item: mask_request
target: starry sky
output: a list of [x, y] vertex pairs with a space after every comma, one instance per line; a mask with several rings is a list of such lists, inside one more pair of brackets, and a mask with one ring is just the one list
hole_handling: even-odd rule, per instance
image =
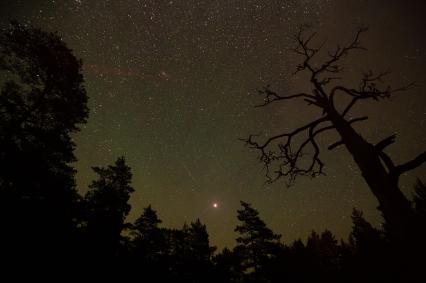
[[[342, 147], [327, 153], [326, 146], [335, 140], [335, 135], [326, 135], [320, 140], [326, 175], [314, 179], [299, 178], [294, 186], [286, 188], [283, 181], [265, 186], [264, 171], [256, 159], [257, 153], [249, 150], [239, 139], [254, 133], [273, 135], [302, 125], [319, 114], [300, 102], [271, 105], [266, 108], [253, 108], [262, 101], [256, 90], [268, 84], [281, 93], [294, 93], [311, 89], [304, 76], [292, 76], [299, 58], [289, 50], [295, 47], [294, 36], [301, 24], [310, 24], [318, 33], [318, 40], [326, 40], [325, 49], [349, 41], [356, 28], [367, 25], [370, 29], [361, 40], [368, 52], [355, 52], [345, 60], [344, 83], [353, 84], [359, 80], [361, 71], [392, 69], [392, 74], [386, 79], [394, 86], [416, 80], [417, 87], [380, 103], [370, 102], [358, 105], [354, 112], [369, 115], [370, 119], [357, 125], [357, 129], [372, 143], [393, 133], [397, 133], [397, 141], [388, 151], [397, 163], [409, 160], [424, 150], [426, 142], [425, 128], [426, 106], [426, 75], [425, 0], [367, 0], [205, 0], [96, 0], [2, 0], [0, 4], [0, 25], [5, 25], [11, 18], [50, 31], [56, 31], [84, 63], [85, 82], [91, 111], [89, 121], [75, 137], [79, 189], [83, 194], [95, 176], [90, 167], [110, 164], [118, 157], [124, 155], [133, 170], [133, 186], [136, 190], [131, 199], [132, 209], [128, 220], [134, 220], [149, 203], [156, 209], [165, 227], [179, 227], [199, 217], [207, 226], [212, 245], [232, 247], [235, 243], [236, 212], [240, 199], [249, 202], [260, 211], [261, 218], [288, 243], [300, 237], [305, 239], [312, 229], [319, 231], [329, 228], [339, 238], [347, 238], [351, 226], [350, 217], [353, 206], [363, 210], [367, 219], [376, 225], [382, 221], [376, 209], [377, 204], [348, 153]], [[426, 175], [424, 166], [401, 178], [401, 188], [409, 197], [415, 178]]]

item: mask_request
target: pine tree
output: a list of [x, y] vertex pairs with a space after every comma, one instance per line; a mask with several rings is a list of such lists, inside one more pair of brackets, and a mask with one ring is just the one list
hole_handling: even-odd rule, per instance
[[144, 208], [143, 214], [136, 220], [133, 226], [133, 229], [135, 233], [136, 237], [144, 237], [154, 232], [159, 229], [158, 225], [163, 222], [158, 218], [156, 211], [152, 209], [151, 205], [147, 206], [149, 207]]
[[362, 212], [354, 208], [351, 216], [353, 225], [349, 238], [349, 243], [352, 248], [353, 254], [349, 261], [345, 264], [347, 268], [352, 269], [352, 274], [351, 276], [355, 282], [373, 282], [398, 280], [396, 279], [402, 267], [395, 261], [397, 249], [390, 245], [385, 233], [381, 230], [374, 227], [363, 216]]
[[216, 247], [211, 247], [209, 243], [209, 236], [207, 230], [206, 225], [201, 223], [201, 222], [198, 218], [195, 222], [191, 222], [188, 230], [187, 241], [189, 245], [191, 259], [198, 262], [206, 262], [210, 261], [212, 255]]
[[339, 264], [340, 248], [338, 242], [333, 234], [329, 230], [325, 230], [322, 234], [317, 234], [314, 230], [308, 238], [306, 248], [308, 253], [309, 261], [311, 265], [311, 272], [315, 272], [317, 277], [327, 278], [331, 279], [336, 273], [339, 268]]
[[125, 218], [128, 214], [131, 208], [128, 202], [131, 194], [134, 190], [130, 185], [132, 176], [130, 167], [126, 165], [124, 157], [119, 157], [114, 165], [106, 167], [93, 167], [93, 169], [99, 176], [97, 180], [93, 181], [88, 192], [85, 197], [87, 216], [87, 230], [92, 247], [97, 255], [102, 256], [112, 256], [116, 255], [124, 224]]
[[172, 265], [171, 269], [173, 270], [175, 280], [186, 282], [212, 282], [212, 265], [211, 258], [215, 248], [210, 246], [209, 237], [206, 226], [198, 219], [190, 224], [185, 223], [181, 230], [172, 230], [170, 236], [170, 254]]
[[362, 212], [354, 208], [351, 216], [353, 224], [352, 228], [352, 232], [350, 234], [349, 242], [360, 252], [368, 251], [375, 248], [380, 243], [384, 242], [384, 237], [383, 232], [375, 228], [367, 221], [365, 219]]
[[243, 278], [243, 269], [241, 265], [241, 259], [238, 254], [235, 250], [231, 250], [225, 247], [222, 251], [213, 257], [214, 268], [215, 278], [216, 282], [230, 283], [232, 282], [236, 283], [238, 282], [242, 282]]
[[256, 272], [269, 260], [274, 256], [274, 252], [280, 245], [279, 241], [281, 236], [273, 233], [273, 231], [267, 227], [264, 221], [260, 219], [258, 211], [255, 209], [248, 203], [241, 201], [242, 209], [237, 211], [238, 213], [238, 220], [242, 223], [234, 229], [241, 235], [237, 239], [237, 244], [236, 249], [241, 251], [243, 262], [243, 268], [245, 272]]
[[152, 209], [151, 204], [145, 208], [142, 214], [135, 222], [132, 226], [131, 233], [133, 237], [133, 243], [136, 255], [136, 258], [142, 258], [145, 263], [153, 264], [160, 262], [160, 257], [166, 255], [165, 238], [162, 231], [158, 226], [162, 221], [158, 217], [156, 211]]

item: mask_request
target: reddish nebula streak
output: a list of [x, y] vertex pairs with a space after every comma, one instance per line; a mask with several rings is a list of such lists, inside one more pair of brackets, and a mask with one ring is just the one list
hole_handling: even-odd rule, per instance
[[160, 70], [156, 73], [148, 73], [146, 74], [138, 70], [132, 68], [118, 67], [111, 66], [99, 64], [83, 64], [83, 69], [86, 74], [94, 75], [98, 77], [104, 77], [131, 78], [131, 77], [144, 80], [157, 81], [170, 81], [170, 76], [165, 70]]
[[84, 64], [83, 66], [83, 70], [88, 73], [91, 74], [98, 76], [109, 76], [120, 77], [124, 77], [143, 76], [139, 74], [135, 71], [136, 70], [130, 68], [114, 67], [105, 65], [93, 64]]

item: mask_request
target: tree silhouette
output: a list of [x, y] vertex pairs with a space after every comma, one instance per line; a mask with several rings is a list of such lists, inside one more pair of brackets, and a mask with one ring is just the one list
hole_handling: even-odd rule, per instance
[[208, 262], [213, 254], [216, 248], [210, 246], [209, 241], [209, 237], [206, 225], [201, 223], [200, 218], [195, 221], [190, 223], [188, 231], [187, 242], [189, 243], [191, 256], [192, 259], [198, 262]]
[[311, 272], [311, 268], [310, 257], [306, 247], [301, 239], [297, 239], [288, 248], [288, 253], [286, 263], [287, 268], [288, 272], [287, 277], [289, 282], [307, 282], [312, 281], [313, 276], [317, 281], [319, 277]]
[[353, 225], [352, 227], [352, 231], [349, 238], [349, 242], [359, 251], [369, 251], [375, 247], [379, 246], [379, 243], [383, 243], [385, 238], [383, 233], [384, 232], [375, 228], [368, 222], [364, 218], [362, 212], [354, 208], [351, 216]]
[[373, 227], [363, 216], [362, 212], [354, 208], [351, 216], [352, 222], [352, 230], [349, 236], [349, 243], [347, 247], [349, 251], [342, 260], [344, 270], [352, 280], [351, 282], [364, 282], [393, 281], [397, 280], [401, 273], [402, 266], [394, 260], [397, 250], [392, 249], [384, 231]]
[[307, 240], [306, 248], [310, 258], [311, 268], [312, 271], [315, 271], [317, 277], [329, 278], [333, 276], [337, 271], [339, 267], [339, 262], [340, 248], [337, 241], [334, 236], [329, 230], [325, 230], [322, 234], [317, 234], [314, 230], [310, 235]]
[[[178, 229], [159, 228], [161, 221], [151, 206], [146, 207], [140, 217], [132, 224], [124, 223], [130, 211], [129, 198], [134, 190], [131, 185], [132, 172], [122, 156], [112, 166], [92, 168], [99, 177], [92, 182], [85, 197], [81, 197], [75, 189], [74, 170], [69, 164], [75, 160], [73, 152], [75, 146], [70, 136], [79, 130], [78, 125], [85, 122], [88, 114], [86, 93], [82, 85], [81, 64], [56, 34], [46, 32], [13, 22], [11, 26], [0, 31], [0, 228], [0, 252], [3, 267], [14, 261], [21, 267], [34, 266], [50, 272], [54, 261], [73, 272], [81, 272], [74, 266], [80, 263], [84, 269], [97, 275], [138, 275], [146, 281], [159, 282], [352, 282], [422, 282], [423, 262], [403, 250], [416, 248], [422, 256], [425, 250], [426, 188], [420, 180], [416, 184], [412, 203], [403, 197], [398, 187], [398, 178], [400, 174], [424, 163], [424, 154], [402, 165], [395, 166], [383, 150], [394, 141], [394, 135], [374, 145], [366, 142], [350, 125], [366, 118], [345, 119], [353, 105], [361, 100], [386, 98], [399, 89], [380, 88], [379, 83], [384, 74], [367, 73], [358, 89], [330, 85], [340, 68], [338, 62], [351, 50], [362, 49], [358, 43], [362, 29], [347, 47], [339, 47], [324, 64], [314, 65], [313, 61], [320, 49], [309, 47], [313, 35], [305, 39], [301, 31], [296, 38], [300, 47], [295, 51], [305, 58], [298, 70], [311, 72], [310, 82], [314, 85], [313, 94], [304, 93], [282, 96], [267, 88], [260, 93], [266, 98], [263, 106], [275, 101], [301, 98], [324, 111], [319, 119], [290, 133], [274, 137], [261, 144], [257, 143], [252, 136], [246, 141], [261, 152], [261, 159], [266, 165], [268, 178], [271, 182], [286, 176], [292, 183], [298, 175], [315, 175], [322, 173], [322, 163], [319, 158], [319, 147], [315, 140], [318, 134], [335, 129], [343, 139], [330, 147], [345, 145], [355, 159], [372, 191], [379, 200], [386, 221], [383, 229], [374, 228], [356, 208], [352, 214], [352, 229], [348, 243], [341, 241], [340, 246], [333, 234], [327, 230], [320, 234], [313, 231], [304, 244], [300, 239], [288, 246], [281, 243], [280, 238], [260, 219], [258, 211], [249, 204], [241, 201], [242, 209], [238, 210], [238, 219], [241, 223], [234, 230], [239, 233], [236, 246], [233, 250], [226, 249], [214, 256], [215, 247], [210, 246], [207, 228], [199, 219]], [[333, 98], [338, 95], [346, 96], [350, 99], [340, 112], [335, 105]], [[302, 160], [309, 145], [313, 148], [313, 158], [306, 168]], [[307, 139], [295, 148], [294, 143], [302, 132], [307, 132]], [[284, 137], [284, 141], [275, 152], [270, 147]], [[277, 175], [272, 177], [270, 171], [273, 165], [278, 165]], [[403, 239], [396, 248], [391, 239]], [[409, 238], [404, 238], [406, 232], [416, 234]], [[74, 260], [73, 265], [64, 262]]]
[[[387, 72], [375, 74], [371, 71], [364, 73], [358, 87], [349, 87], [337, 84], [342, 67], [339, 62], [352, 51], [365, 49], [360, 45], [360, 37], [367, 29], [359, 29], [354, 38], [347, 46], [339, 46], [322, 61], [317, 61], [318, 57], [322, 58], [320, 52], [321, 47], [313, 47], [312, 41], [317, 33], [306, 35], [302, 27], [295, 38], [297, 43], [294, 52], [302, 57], [302, 63], [298, 65], [296, 73], [303, 71], [309, 73], [309, 82], [312, 88], [312, 93], [303, 92], [285, 95], [272, 91], [269, 86], [259, 92], [264, 98], [264, 103], [258, 106], [265, 106], [277, 102], [287, 102], [291, 100], [303, 100], [308, 105], [318, 108], [322, 113], [320, 117], [292, 131], [275, 135], [262, 142], [258, 141], [253, 134], [246, 141], [247, 145], [260, 152], [260, 160], [265, 165], [267, 182], [273, 182], [283, 177], [288, 179], [289, 184], [294, 182], [297, 176], [303, 175], [315, 177], [322, 173], [324, 164], [320, 157], [320, 147], [317, 142], [318, 136], [328, 131], [336, 131], [341, 139], [327, 147], [331, 150], [343, 144], [354, 159], [370, 189], [379, 202], [379, 208], [383, 213], [384, 218], [391, 228], [391, 234], [394, 239], [401, 242], [408, 237], [411, 230], [412, 211], [409, 202], [398, 187], [398, 180], [400, 175], [419, 166], [426, 161], [426, 152], [403, 164], [396, 165], [384, 150], [395, 141], [395, 135], [389, 136], [378, 142], [372, 143], [365, 140], [353, 127], [354, 123], [365, 121], [368, 117], [347, 118], [354, 105], [362, 101], [373, 100], [379, 101], [391, 97], [395, 92], [407, 90], [411, 85], [394, 88], [383, 85], [382, 80]], [[338, 106], [337, 100], [341, 101], [347, 99], [347, 104]]]
[[107, 167], [93, 167], [93, 170], [99, 175], [97, 180], [93, 181], [89, 187], [90, 189], [85, 196], [86, 208], [86, 229], [89, 240], [90, 248], [95, 255], [105, 258], [111, 257], [116, 255], [121, 237], [121, 233], [125, 225], [124, 221], [129, 212], [131, 207], [128, 203], [130, 195], [134, 190], [130, 185], [132, 176], [130, 167], [126, 165], [124, 157], [119, 157], [114, 164]]
[[426, 187], [424, 183], [419, 179], [418, 178], [414, 187], [414, 193], [413, 202], [415, 211], [418, 215], [418, 216], [422, 218], [423, 221], [426, 221]]
[[416, 217], [416, 233], [417, 239], [416, 243], [419, 245], [418, 249], [420, 249], [424, 252], [426, 252], [426, 244], [425, 240], [426, 234], [426, 187], [424, 183], [418, 178], [414, 186], [413, 205]]
[[191, 274], [193, 279], [188, 282], [198, 282], [202, 281], [207, 282], [212, 282], [212, 269], [211, 258], [216, 248], [210, 246], [209, 237], [207, 230], [206, 225], [201, 223], [202, 222], [198, 219], [195, 221], [190, 223], [187, 232], [186, 242], [188, 246], [187, 250], [188, 250], [187, 256], [186, 263], [191, 269]]
[[181, 230], [171, 230], [169, 234], [170, 254], [171, 269], [175, 280], [180, 280], [184, 282], [213, 282], [211, 258], [215, 249], [215, 247], [210, 246], [208, 233], [205, 225], [201, 223], [198, 218], [195, 222], [191, 222], [189, 225], [185, 223]]
[[222, 251], [213, 257], [214, 268], [215, 276], [215, 281], [218, 282], [229, 283], [233, 282], [235, 283], [243, 281], [244, 274], [243, 273], [242, 260], [238, 252], [231, 250], [225, 247]]
[[169, 261], [168, 263], [169, 249], [167, 239], [167, 235], [168, 231], [159, 227], [159, 225], [162, 221], [158, 217], [156, 212], [150, 205], [144, 209], [143, 212], [139, 218], [131, 226], [131, 233], [132, 239], [131, 243], [132, 249], [131, 253], [133, 264], [137, 270], [143, 269], [145, 278], [150, 278], [158, 280], [162, 279], [166, 280], [168, 274]]
[[132, 234], [134, 238], [133, 242], [136, 248], [148, 261], [156, 261], [161, 251], [160, 245], [162, 244], [161, 240], [162, 236], [160, 228], [158, 226], [162, 221], [158, 217], [156, 211], [151, 208], [151, 204], [146, 208], [145, 208], [143, 213], [135, 222], [132, 227], [131, 235]]
[[76, 160], [73, 151], [75, 147], [70, 135], [79, 131], [78, 124], [85, 123], [88, 115], [87, 96], [83, 86], [83, 77], [81, 73], [81, 61], [75, 58], [71, 51], [57, 34], [47, 33], [27, 25], [23, 25], [13, 22], [10, 26], [0, 31], [0, 82], [1, 86], [0, 101], [0, 221], [3, 228], [2, 243], [16, 255], [23, 253], [39, 256], [40, 252], [46, 255], [51, 252], [62, 254], [73, 234], [75, 205], [78, 198], [75, 188], [74, 169], [68, 164]]
[[242, 210], [237, 210], [238, 216], [238, 220], [242, 223], [234, 229], [241, 235], [237, 239], [236, 251], [242, 256], [242, 265], [244, 272], [248, 273], [252, 272], [256, 273], [261, 269], [264, 264], [274, 257], [274, 252], [280, 244], [279, 242], [281, 235], [274, 234], [272, 230], [267, 227], [263, 220], [260, 219], [258, 211], [255, 209], [248, 203], [241, 201]]

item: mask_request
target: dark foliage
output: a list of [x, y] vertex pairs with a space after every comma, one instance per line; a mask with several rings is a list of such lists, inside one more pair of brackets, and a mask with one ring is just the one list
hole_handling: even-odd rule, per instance
[[78, 131], [78, 125], [85, 122], [88, 114], [86, 93], [82, 85], [81, 62], [75, 58], [58, 35], [16, 23], [12, 23], [9, 27], [0, 31], [0, 80], [1, 86], [0, 107], [0, 222], [3, 228], [1, 235], [2, 255], [7, 254], [16, 258], [23, 254], [33, 256], [43, 253], [47, 258], [66, 251], [50, 248], [53, 243], [62, 247], [71, 240], [70, 236], [74, 234], [75, 205], [79, 198], [75, 189], [74, 170], [69, 163], [75, 161], [73, 151], [75, 146], [70, 135]]
[[260, 218], [257, 210], [251, 207], [251, 205], [245, 202], [241, 201], [241, 206], [244, 208], [238, 211], [237, 219], [242, 223], [236, 227], [235, 230], [240, 236], [236, 239], [237, 243], [235, 250], [239, 255], [241, 262], [242, 271], [247, 274], [251, 274], [248, 277], [253, 279], [253, 281], [258, 281], [261, 273], [263, 272], [262, 268], [277, 257], [277, 251], [280, 247], [280, 243], [279, 240], [281, 236], [273, 233]]
[[131, 208], [128, 202], [131, 194], [134, 190], [130, 185], [132, 176], [130, 167], [125, 164], [124, 158], [118, 158], [114, 165], [106, 168], [98, 167], [93, 167], [93, 169], [99, 176], [98, 180], [93, 181], [84, 199], [84, 214], [82, 231], [85, 235], [88, 241], [86, 250], [92, 250], [95, 255], [100, 256], [105, 260], [118, 254], [122, 230], [125, 228], [124, 221]]

